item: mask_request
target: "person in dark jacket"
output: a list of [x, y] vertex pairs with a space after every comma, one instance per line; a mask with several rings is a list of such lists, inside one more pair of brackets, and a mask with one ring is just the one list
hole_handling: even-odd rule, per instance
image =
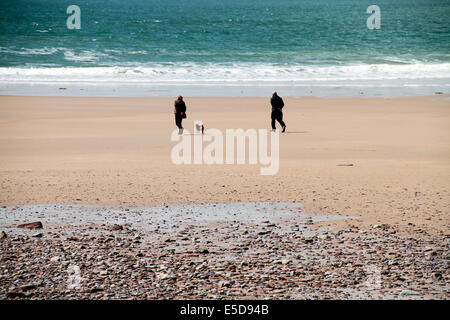
[[271, 102], [272, 108], [271, 117], [271, 121], [272, 131], [275, 131], [276, 129], [275, 125], [275, 121], [278, 121], [282, 127], [282, 132], [284, 133], [286, 129], [286, 126], [283, 120], [283, 115], [282, 108], [284, 107], [284, 103], [281, 97], [279, 96], [278, 95], [276, 91], [275, 90], [272, 94]]
[[186, 106], [182, 96], [180, 94], [175, 101], [174, 104], [175, 122], [177, 127], [178, 127], [180, 136], [183, 132], [182, 121], [182, 119], [186, 118]]

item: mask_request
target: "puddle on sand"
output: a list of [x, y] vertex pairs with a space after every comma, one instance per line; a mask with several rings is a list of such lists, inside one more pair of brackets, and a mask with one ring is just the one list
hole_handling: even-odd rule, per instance
[[[129, 207], [86, 205], [77, 204], [73, 205], [29, 205], [0, 208], [0, 229], [7, 227], [11, 232], [11, 227], [23, 223], [35, 221], [41, 221], [45, 228], [58, 229], [68, 234], [70, 229], [102, 224], [109, 225], [117, 224], [122, 225], [127, 224], [131, 228], [143, 231], [148, 234], [157, 231], [162, 234], [177, 232], [190, 226], [201, 227], [218, 228], [225, 223], [229, 227], [233, 227], [232, 223], [236, 224], [237, 228], [247, 225], [259, 225], [264, 228], [267, 224], [275, 224], [277, 228], [282, 229], [296, 224], [305, 225], [317, 222], [357, 218], [348, 216], [332, 215], [308, 215], [303, 213], [303, 205], [299, 203], [273, 202], [240, 202], [238, 203], [220, 203], [200, 204], [168, 205], [149, 207]], [[90, 234], [100, 233], [99, 231], [87, 229], [83, 233]], [[14, 228], [16, 233], [23, 234], [28, 230]]]

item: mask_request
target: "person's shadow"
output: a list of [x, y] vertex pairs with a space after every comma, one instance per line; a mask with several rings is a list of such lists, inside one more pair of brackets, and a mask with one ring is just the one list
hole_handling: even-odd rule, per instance
[[288, 131], [288, 130], [283, 133], [286, 133], [299, 134], [304, 133], [308, 133], [308, 131]]

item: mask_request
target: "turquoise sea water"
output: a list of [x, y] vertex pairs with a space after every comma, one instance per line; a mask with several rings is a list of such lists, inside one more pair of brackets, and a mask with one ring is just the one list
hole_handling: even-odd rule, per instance
[[[180, 87], [205, 95], [208, 90], [217, 94], [231, 92], [247, 94], [258, 95], [258, 87], [285, 87], [287, 95], [303, 95], [323, 89], [353, 88], [351, 94], [383, 88], [425, 93], [437, 90], [447, 92], [450, 85], [450, 0], [382, 0], [378, 1], [352, 0], [167, 0], [163, 1], [127, 0], [100, 0], [82, 1], [48, 0], [0, 0], [0, 88], [2, 94], [12, 93], [19, 88], [33, 89], [29, 85], [45, 84], [52, 85], [70, 84], [80, 90], [83, 84], [101, 86], [107, 96], [107, 86], [114, 83], [125, 96], [128, 89], [139, 95], [137, 88], [143, 88], [142, 95], [170, 95]], [[66, 27], [67, 6], [77, 4], [81, 11], [81, 30], [71, 30]], [[369, 30], [366, 25], [368, 5], [377, 4], [381, 11], [381, 29]]]

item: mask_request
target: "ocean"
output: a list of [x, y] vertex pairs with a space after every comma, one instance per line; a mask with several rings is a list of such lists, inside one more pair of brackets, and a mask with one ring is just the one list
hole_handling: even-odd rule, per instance
[[[275, 89], [285, 96], [390, 96], [449, 93], [450, 81], [450, 0], [214, 0], [92, 0], [88, 1], [42, 0], [0, 0], [0, 94], [100, 96], [173, 96], [179, 93], [194, 96], [265, 96]], [[68, 29], [66, 21], [70, 15], [66, 11], [71, 4], [80, 7], [80, 29]], [[374, 3], [380, 8], [380, 29], [369, 29], [366, 22], [372, 14], [365, 11]]]

